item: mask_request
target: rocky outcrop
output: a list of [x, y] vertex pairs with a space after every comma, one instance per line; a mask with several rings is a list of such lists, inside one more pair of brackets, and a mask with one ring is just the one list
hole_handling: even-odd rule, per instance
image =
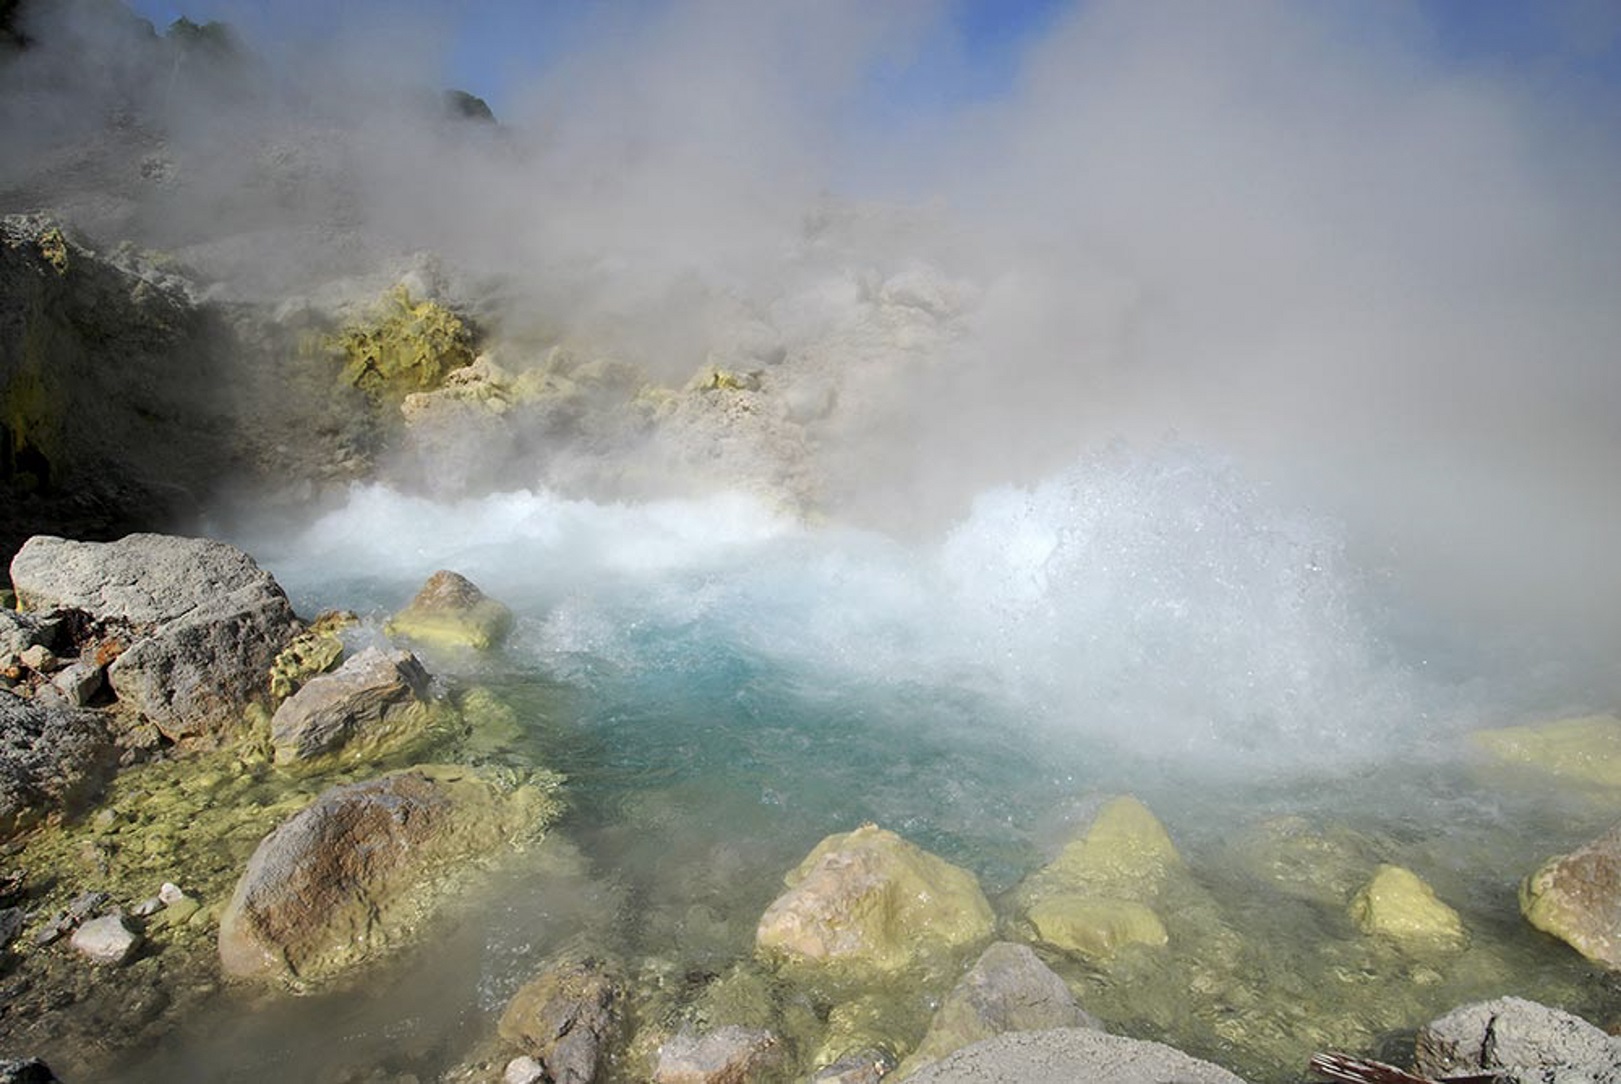
[[1621, 968], [1621, 826], [1567, 855], [1552, 858], [1523, 882], [1520, 888], [1521, 911], [1533, 926], [1568, 943], [1588, 958], [1611, 968]]
[[506, 606], [487, 596], [471, 581], [453, 571], [439, 570], [432, 575], [407, 607], [392, 617], [384, 628], [388, 634], [440, 646], [488, 649], [503, 640], [512, 627], [513, 615]]
[[1030, 876], [1019, 888], [1015, 898], [1035, 938], [1060, 949], [1097, 960], [1107, 958], [1124, 945], [1163, 946], [1170, 938], [1155, 905], [1167, 880], [1182, 872], [1182, 860], [1164, 828], [1143, 803], [1128, 795], [1111, 799], [1098, 808], [1085, 832], [1067, 844], [1054, 861]]
[[330, 976], [387, 951], [412, 937], [432, 909], [442, 879], [463, 865], [498, 852], [514, 838], [541, 829], [556, 812], [555, 802], [533, 785], [507, 791], [464, 767], [423, 767], [329, 790], [266, 837], [255, 851], [220, 919], [219, 956], [225, 973], [233, 977], [307, 982]]
[[54, 815], [78, 811], [110, 777], [116, 762], [116, 751], [105, 721], [95, 712], [42, 706], [0, 689], [0, 842]]
[[1439, 899], [1431, 887], [1414, 873], [1400, 866], [1386, 864], [1381, 866], [1351, 901], [1349, 912], [1353, 922], [1366, 934], [1382, 937], [1412, 949], [1454, 950], [1464, 948], [1468, 936], [1458, 913]]
[[1621, 1040], [1574, 1015], [1520, 998], [1508, 997], [1461, 1007], [1419, 1029], [1416, 1041], [1415, 1072], [1434, 1078], [1494, 1073], [1507, 1084], [1543, 1084], [1548, 1081], [1614, 1082], [1621, 1079]]
[[701, 1034], [684, 1032], [670, 1039], [659, 1047], [652, 1077], [654, 1084], [752, 1084], [783, 1063], [784, 1053], [779, 1039], [769, 1031], [731, 1025]]
[[211, 540], [137, 533], [112, 543], [75, 542], [48, 536], [32, 537], [15, 556], [10, 571], [21, 607], [32, 611], [75, 610], [128, 629], [127, 644], [108, 669], [108, 679], [121, 705], [156, 726], [171, 741], [218, 739], [236, 732], [246, 705], [265, 694], [266, 675], [277, 655], [299, 628], [281, 587], [246, 554], [232, 546]]
[[548, 1080], [556, 1084], [592, 1084], [618, 1031], [616, 1004], [620, 996], [620, 983], [601, 960], [586, 958], [559, 961], [522, 987], [509, 1003], [499, 1023], [499, 1034], [538, 1062]]
[[386, 653], [374, 647], [360, 652], [332, 673], [313, 677], [277, 709], [271, 721], [271, 738], [276, 764], [288, 764], [340, 752], [351, 757], [370, 757], [404, 745], [420, 735], [430, 722], [430, 677], [416, 657], [406, 650]]
[[1101, 1025], [1079, 1006], [1067, 985], [1026, 946], [1001, 941], [989, 947], [959, 983], [945, 996], [918, 1046], [900, 1068], [902, 1076], [961, 1047], [1010, 1031], [1034, 1031], [1076, 1027], [1101, 1029]]
[[930, 955], [967, 948], [990, 939], [993, 914], [973, 875], [872, 824], [825, 839], [784, 879], [789, 889], [769, 906], [758, 924], [756, 943], [765, 952], [795, 962], [844, 965], [856, 969], [892, 972], [921, 963]]
[[1226, 1070], [1162, 1044], [1116, 1036], [1089, 1029], [1060, 1029], [1034, 1032], [1012, 1032], [965, 1047], [925, 1067], [907, 1079], [914, 1084], [1000, 1084], [1011, 1080], [1027, 1084], [1070, 1084], [1077, 1081], [1108, 1081], [1112, 1084], [1160, 1084], [1170, 1080], [1183, 1084], [1242, 1084], [1241, 1078]]

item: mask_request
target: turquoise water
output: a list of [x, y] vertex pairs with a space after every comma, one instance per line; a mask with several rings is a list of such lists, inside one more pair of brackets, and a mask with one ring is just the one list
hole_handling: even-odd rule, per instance
[[[619, 955], [656, 1012], [677, 1020], [717, 977], [748, 968], [754, 925], [790, 870], [821, 837], [874, 821], [975, 872], [993, 902], [1054, 853], [1098, 795], [1132, 791], [1156, 811], [1187, 858], [1202, 894], [1171, 925], [1172, 950], [1107, 968], [1054, 959], [1088, 1008], [1118, 1030], [1171, 1042], [1260, 1079], [1291, 1079], [1315, 1048], [1381, 1049], [1424, 1020], [1469, 999], [1518, 992], [1601, 1017], [1617, 1004], [1605, 978], [1518, 921], [1514, 885], [1544, 857], [1608, 828], [1609, 807], [1589, 797], [1489, 778], [1456, 752], [1463, 730], [1511, 720], [1526, 687], [1412, 655], [1369, 579], [1350, 564], [1332, 525], [1273, 505], [1231, 466], [1182, 449], [1151, 460], [1118, 456], [1089, 461], [1034, 487], [991, 492], [940, 538], [902, 542], [858, 531], [800, 525], [741, 495], [648, 505], [603, 505], [520, 492], [447, 506], [371, 487], [297, 535], [248, 542], [306, 615], [333, 605], [358, 610], [372, 629], [438, 567], [458, 569], [519, 613], [513, 640], [493, 656], [426, 656], [435, 673], [492, 688], [519, 716], [523, 736], [492, 755], [566, 772], [571, 812], [549, 845], [506, 868], [463, 906], [452, 933], [344, 992], [250, 1004], [239, 994], [140, 1071], [161, 1079], [257, 1079], [268, 1063], [311, 1080], [430, 1078], [466, 1057], [538, 960], [583, 936]], [[1363, 870], [1390, 860], [1418, 869], [1464, 917], [1472, 947], [1446, 959], [1414, 959], [1358, 936], [1340, 906], [1301, 898], [1256, 873], [1260, 841], [1281, 822], [1356, 838]], [[922, 1019], [936, 990], [921, 990], [897, 1015]]]

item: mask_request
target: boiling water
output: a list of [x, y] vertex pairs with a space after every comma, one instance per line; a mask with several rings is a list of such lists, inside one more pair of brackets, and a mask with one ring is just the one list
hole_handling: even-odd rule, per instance
[[[526, 725], [512, 756], [566, 772], [572, 809], [550, 843], [499, 873], [443, 938], [352, 989], [309, 998], [227, 1003], [133, 1072], [141, 1079], [334, 1079], [428, 1078], [461, 1059], [540, 960], [583, 931], [621, 956], [647, 995], [672, 1013], [750, 955], [754, 924], [790, 869], [822, 837], [872, 820], [975, 872], [993, 900], [1050, 856], [1096, 794], [1135, 792], [1162, 818], [1211, 898], [1224, 949], [1184, 942], [1162, 959], [1100, 969], [1059, 961], [1089, 1009], [1120, 1031], [1162, 1039], [1261, 1078], [1289, 1079], [1318, 1047], [1368, 1049], [1467, 999], [1517, 992], [1603, 1015], [1612, 1003], [1603, 983], [1567, 950], [1526, 930], [1515, 912], [1514, 883], [1546, 855], [1604, 828], [1605, 810], [1582, 800], [1487, 783], [1450, 753], [1462, 729], [1501, 720], [1509, 695], [1473, 674], [1445, 674], [1410, 650], [1367, 573], [1350, 566], [1334, 526], [1277, 506], [1230, 465], [1188, 448], [1145, 457], [1109, 452], [1034, 486], [983, 493], [964, 520], [939, 538], [904, 544], [869, 533], [799, 524], [746, 497], [608, 506], [525, 491], [442, 505], [373, 486], [291, 538], [247, 543], [289, 590], [301, 613], [343, 606], [380, 619], [439, 567], [460, 570], [520, 615], [512, 641], [490, 658], [429, 657], [432, 668], [494, 689]], [[1340, 911], [1279, 894], [1246, 864], [1247, 841], [1287, 818], [1368, 841], [1368, 854], [1416, 867], [1463, 913], [1474, 942], [1460, 957], [1417, 961], [1358, 937]], [[896, 1008], [900, 1018], [924, 1022], [933, 989]]]

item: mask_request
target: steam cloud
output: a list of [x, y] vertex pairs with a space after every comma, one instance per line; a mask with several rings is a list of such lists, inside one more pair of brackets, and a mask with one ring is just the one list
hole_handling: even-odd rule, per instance
[[[72, 198], [116, 157], [63, 159], [61, 148], [131, 104], [162, 125], [181, 187], [131, 186], [126, 203], [80, 201], [88, 227], [175, 249], [244, 290], [292, 290], [421, 247], [504, 283], [492, 322], [508, 333], [543, 327], [609, 344], [672, 381], [702, 364], [722, 302], [777, 316], [790, 350], [798, 333], [780, 300], [811, 295], [841, 275], [887, 277], [925, 265], [969, 297], [959, 334], [916, 369], [880, 424], [843, 432], [838, 514], [902, 531], [961, 517], [974, 494], [997, 482], [1029, 483], [1117, 438], [1148, 447], [1170, 435], [1222, 449], [1311, 509], [1347, 520], [1364, 566], [1394, 568], [1398, 586], [1471, 621], [1525, 623], [1614, 666], [1621, 637], [1621, 421], [1621, 304], [1621, 154], [1614, 84], [1583, 65], [1591, 50], [1615, 52], [1618, 23], [1589, 4], [1548, 6], [1545, 26], [1559, 29], [1536, 65], [1506, 66], [1452, 54], [1422, 5], [1084, 2], [1059, 9], [1025, 49], [1009, 89], [974, 101], [896, 106], [886, 90], [907, 74], [954, 63], [951, 4], [692, 2], [595, 11], [561, 29], [542, 72], [500, 104], [500, 128], [446, 122], [439, 113], [450, 7], [426, 6], [411, 20], [365, 5], [308, 26], [200, 3], [194, 16], [233, 19], [252, 53], [251, 92], [224, 93], [203, 67], [113, 34], [85, 3], [27, 5], [24, 28], [46, 43], [6, 71], [2, 189]], [[825, 245], [808, 224], [832, 207], [859, 220]]]

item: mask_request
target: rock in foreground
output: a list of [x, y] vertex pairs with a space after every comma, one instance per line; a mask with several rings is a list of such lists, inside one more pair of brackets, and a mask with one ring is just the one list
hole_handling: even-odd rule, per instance
[[919, 963], [932, 953], [960, 949], [990, 939], [993, 914], [973, 875], [876, 826], [866, 825], [852, 832], [826, 837], [785, 880], [790, 889], [769, 906], [756, 929], [759, 948], [794, 961], [845, 964], [864, 969], [893, 972]]
[[620, 993], [617, 982], [600, 960], [565, 960], [541, 973], [518, 991], [506, 1008], [499, 1025], [500, 1035], [532, 1056], [544, 1070], [544, 1078], [554, 1084], [592, 1084], [618, 1029], [615, 1005]]
[[426, 725], [430, 677], [415, 656], [405, 651], [386, 653], [369, 647], [343, 664], [337, 671], [312, 678], [278, 708], [270, 726], [276, 764], [288, 764], [341, 750], [356, 754], [371, 754], [406, 743]]
[[331, 789], [271, 833], [256, 849], [221, 918], [218, 949], [224, 972], [237, 977], [307, 981], [328, 977], [407, 940], [432, 909], [435, 883], [458, 866], [497, 850], [514, 838], [542, 826], [555, 810], [547, 796], [533, 786], [505, 792], [467, 768], [433, 765]]
[[1110, 1035], [1095, 1030], [1070, 1028], [1033, 1032], [1012, 1032], [963, 1048], [923, 1068], [907, 1080], [913, 1084], [1001, 1084], [1017, 1080], [1021, 1084], [1074, 1084], [1081, 1081], [1107, 1081], [1111, 1084], [1161, 1084], [1170, 1080], [1182, 1084], [1242, 1084], [1241, 1078], [1217, 1066], [1158, 1043]]
[[74, 811], [96, 793], [110, 775], [117, 756], [104, 719], [93, 712], [67, 708], [44, 707], [0, 689], [0, 842], [56, 813]]
[[1434, 1078], [1496, 1072], [1508, 1084], [1542, 1084], [1547, 1081], [1581, 1081], [1600, 1082], [1621, 1080], [1621, 1041], [1578, 1017], [1530, 1001], [1510, 997], [1464, 1006], [1426, 1025], [1418, 1033], [1415, 1054], [1415, 1071]]
[[1571, 853], [1551, 859], [1521, 884], [1520, 901], [1523, 914], [1533, 926], [1565, 941], [1589, 959], [1612, 968], [1621, 967], [1621, 826]]
[[227, 735], [239, 725], [244, 708], [262, 694], [265, 676], [276, 657], [297, 630], [297, 621], [281, 587], [242, 550], [217, 541], [152, 534], [134, 534], [112, 543], [75, 542], [48, 536], [29, 538], [12, 562], [11, 575], [21, 607], [32, 611], [74, 610], [129, 629], [129, 644], [108, 669], [109, 680], [120, 702], [154, 724], [170, 740]]

